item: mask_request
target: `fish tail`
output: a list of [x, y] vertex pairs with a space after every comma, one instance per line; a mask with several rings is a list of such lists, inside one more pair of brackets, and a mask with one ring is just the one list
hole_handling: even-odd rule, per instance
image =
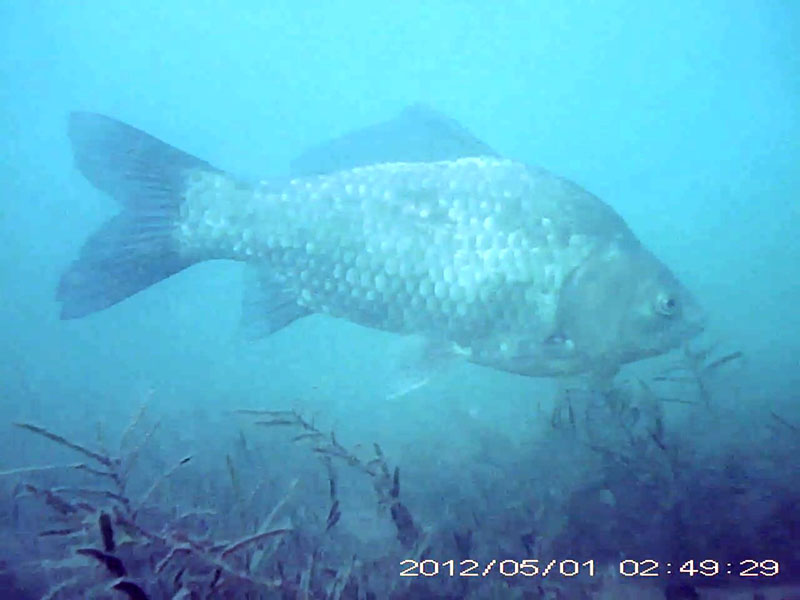
[[76, 167], [98, 189], [112, 196], [122, 204], [123, 210], [105, 223], [87, 239], [78, 256], [62, 276], [57, 291], [57, 298], [62, 306], [61, 319], [79, 318], [111, 306], [199, 261], [199, 257], [187, 256], [181, 253], [174, 234], [178, 221], [187, 177], [196, 172], [220, 172], [208, 163], [176, 149], [144, 132], [111, 118], [96, 113], [74, 112], [69, 117], [69, 136], [72, 144]]

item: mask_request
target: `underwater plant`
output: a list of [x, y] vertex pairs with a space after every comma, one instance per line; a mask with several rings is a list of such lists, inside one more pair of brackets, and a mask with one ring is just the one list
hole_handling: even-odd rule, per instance
[[[236, 410], [230, 440], [220, 439], [211, 462], [204, 464], [202, 454], [185, 454], [185, 442], [139, 412], [122, 433], [113, 453], [103, 443], [83, 444], [35, 423], [17, 423], [16, 428], [75, 453], [77, 462], [0, 470], [0, 486], [10, 492], [8, 502], [0, 503], [0, 519], [7, 559], [0, 563], [0, 581], [8, 598], [129, 598], [134, 600], [243, 598], [327, 600], [503, 599], [700, 598], [707, 587], [741, 585], [743, 578], [720, 573], [711, 578], [679, 572], [667, 579], [633, 580], [620, 573], [621, 561], [646, 558], [662, 562], [701, 557], [734, 564], [754, 558], [771, 562], [762, 579], [765, 585], [796, 582], [800, 564], [800, 476], [794, 462], [800, 446], [800, 421], [775, 406], [754, 407], [746, 420], [731, 418], [725, 405], [714, 399], [721, 387], [720, 367], [734, 365], [740, 354], [688, 353], [685, 371], [620, 379], [603, 390], [575, 385], [561, 389], [547, 430], [517, 442], [492, 437], [495, 455], [478, 443], [456, 468], [427, 478], [412, 468], [393, 466], [379, 444], [349, 446], [296, 410]], [[560, 556], [566, 565], [585, 565], [575, 576], [542, 577], [543, 568], [513, 571], [532, 559], [547, 563]], [[175, 441], [174, 453], [164, 441]], [[470, 576], [476, 564], [480, 577]]]

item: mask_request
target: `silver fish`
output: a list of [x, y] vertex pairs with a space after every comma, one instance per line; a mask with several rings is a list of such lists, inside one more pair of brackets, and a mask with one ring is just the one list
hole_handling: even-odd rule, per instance
[[[395, 154], [406, 160], [367, 164], [366, 154], [345, 165], [334, 158], [348, 153], [328, 152], [331, 164], [317, 170], [305, 159], [299, 169], [307, 175], [249, 185], [124, 123], [94, 113], [72, 113], [69, 129], [78, 168], [95, 187], [120, 200], [124, 209], [92, 235], [61, 279], [58, 292], [63, 318], [76, 318], [104, 309], [199, 261], [228, 258], [249, 264], [252, 274], [247, 309], [267, 335], [308, 314], [323, 313], [369, 327], [405, 334], [417, 334], [478, 364], [530, 376], [551, 376], [589, 372], [613, 372], [623, 364], [669, 351], [702, 330], [703, 312], [675, 276], [638, 241], [620, 216], [601, 200], [576, 185], [545, 170], [500, 157], [451, 121], [435, 121], [440, 134], [461, 143], [430, 152], [430, 139], [412, 139], [408, 148]], [[337, 148], [345, 147], [358, 136], [340, 141]], [[426, 161], [415, 160], [424, 146]], [[462, 156], [477, 149], [482, 156]]]

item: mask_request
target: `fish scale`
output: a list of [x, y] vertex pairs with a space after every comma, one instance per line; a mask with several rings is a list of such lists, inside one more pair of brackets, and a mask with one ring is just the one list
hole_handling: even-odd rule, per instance
[[[222, 258], [245, 262], [256, 276], [248, 301], [267, 335], [308, 314], [321, 313], [391, 332], [422, 335], [433, 343], [458, 346], [457, 353], [473, 362], [526, 375], [552, 375], [617, 369], [620, 364], [667, 351], [701, 330], [699, 311], [690, 295], [664, 265], [647, 251], [611, 207], [579, 186], [538, 167], [495, 156], [457, 156], [443, 160], [386, 162], [249, 185], [120, 121], [89, 113], [74, 113], [69, 130], [78, 168], [97, 188], [121, 200], [124, 210], [94, 233], [61, 279], [58, 292], [64, 318], [80, 317], [109, 306], [199, 261]], [[446, 153], [459, 146], [489, 150], [457, 129]], [[448, 121], [434, 128], [440, 133], [454, 130]], [[422, 138], [425, 148], [433, 147], [433, 140]]]
[[[552, 325], [553, 311], [545, 308], [553, 303], [565, 271], [575, 266], [591, 248], [587, 245], [571, 254], [555, 235], [549, 238], [533, 203], [522, 203], [520, 196], [531, 192], [534, 183], [525, 166], [508, 160], [472, 158], [428, 164], [386, 164], [330, 175], [290, 181], [284, 190], [248, 191], [223, 174], [190, 175], [177, 240], [186, 255], [224, 256], [242, 260], [257, 257], [295, 291], [299, 304], [313, 311], [348, 318], [364, 325], [403, 333], [422, 332], [468, 344], [468, 338], [493, 326], [530, 330], [537, 325], [543, 332]], [[534, 237], [540, 254], [528, 253]], [[548, 269], [556, 255], [561, 269]]]

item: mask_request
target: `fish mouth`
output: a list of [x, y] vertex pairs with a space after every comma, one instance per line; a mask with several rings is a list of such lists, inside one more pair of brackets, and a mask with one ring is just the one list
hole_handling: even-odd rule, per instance
[[684, 304], [683, 317], [683, 321], [684, 325], [683, 329], [684, 336], [687, 340], [695, 337], [701, 334], [706, 329], [708, 321], [707, 313], [703, 309], [695, 300], [691, 299]]

